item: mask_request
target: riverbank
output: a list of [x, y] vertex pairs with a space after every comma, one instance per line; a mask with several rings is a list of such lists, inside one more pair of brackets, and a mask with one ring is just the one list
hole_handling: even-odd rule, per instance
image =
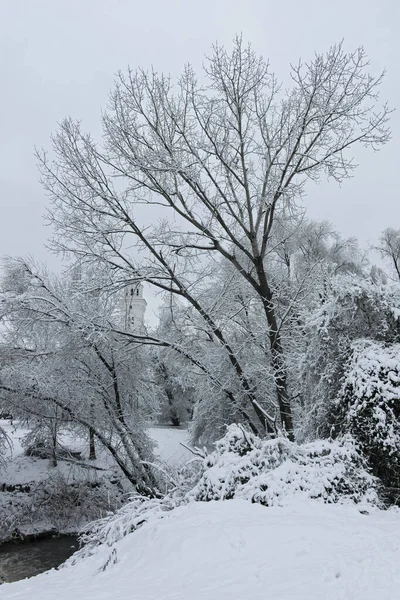
[[0, 544], [12, 540], [29, 539], [44, 535], [76, 533], [89, 522], [117, 510], [126, 500], [130, 493], [130, 488], [115, 467], [102, 467], [100, 471], [96, 466], [85, 462], [59, 460], [57, 467], [50, 467], [47, 459], [32, 458], [21, 455], [10, 457], [6, 470], [0, 473], [0, 512], [2, 516], [0, 523]]
[[[49, 459], [25, 456], [21, 442], [26, 432], [18, 423], [13, 423], [7, 420], [1, 420], [0, 425], [7, 433], [12, 442], [12, 448], [6, 459], [6, 466], [0, 472], [0, 544], [17, 539], [31, 539], [41, 535], [68, 534], [76, 533], [89, 522], [117, 510], [127, 499], [133, 490], [115, 466], [113, 459], [104, 451], [98, 448], [96, 460], [88, 460], [87, 441], [66, 436], [62, 441], [64, 445], [72, 450], [79, 459], [69, 458], [60, 459], [56, 467], [50, 466]], [[164, 427], [155, 427], [150, 430], [151, 436], [157, 444], [156, 453], [160, 460], [176, 467], [189, 459], [191, 455], [179, 442], [187, 443], [187, 434], [186, 430]]]

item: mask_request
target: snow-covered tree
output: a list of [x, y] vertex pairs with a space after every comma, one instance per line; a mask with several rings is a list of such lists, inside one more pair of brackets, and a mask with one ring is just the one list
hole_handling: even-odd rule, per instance
[[[12, 409], [30, 419], [35, 428], [39, 422], [49, 424], [46, 429], [52, 431], [66, 420], [82, 433], [93, 436], [113, 457], [117, 465], [136, 488], [146, 494], [157, 493], [157, 481], [148, 464], [153, 459], [151, 443], [145, 431], [147, 420], [155, 409], [148, 364], [139, 347], [128, 343], [125, 338], [116, 334], [112, 328], [113, 321], [118, 325], [117, 301], [103, 291], [89, 294], [87, 281], [84, 292], [71, 286], [71, 281], [61, 282], [36, 270], [25, 261], [17, 260], [8, 265], [2, 293], [2, 316], [3, 328], [1, 349], [0, 394]], [[91, 272], [90, 280], [94, 291], [99, 288]]]
[[388, 260], [391, 267], [395, 274], [395, 278], [400, 281], [400, 231], [392, 228], [387, 228], [382, 233], [380, 237], [380, 244], [378, 249], [382, 257]]
[[[205, 282], [216, 257], [225, 260], [252, 291], [261, 309], [258, 318], [269, 346], [264, 369], [272, 372], [277, 416], [290, 438], [294, 433], [285, 351], [277, 311], [277, 302], [268, 269], [276, 219], [290, 212], [309, 184], [325, 176], [341, 182], [353, 173], [352, 148], [357, 144], [377, 148], [389, 139], [387, 106], [378, 107], [378, 89], [383, 76], [373, 77], [367, 71], [368, 64], [363, 48], [347, 54], [340, 44], [291, 69], [292, 88], [284, 92], [266, 62], [236, 37], [231, 53], [216, 44], [200, 79], [188, 66], [175, 87], [167, 76], [141, 70], [119, 75], [103, 120], [104, 144], [100, 147], [71, 118], [64, 121], [53, 139], [53, 158], [39, 153], [45, 187], [52, 201], [50, 219], [56, 232], [55, 245], [59, 250], [71, 252], [83, 260], [111, 265], [122, 281], [139, 279], [182, 299], [197, 314], [204, 330], [220, 346], [240, 388], [241, 410], [254, 413], [260, 427], [265, 426], [265, 414], [258, 407], [258, 398], [238, 356], [205, 304], [202, 294]], [[152, 207], [150, 218], [142, 209], [143, 204]], [[221, 387], [221, 398], [228, 399], [227, 390]], [[154, 221], [154, 210], [161, 220]]]
[[5, 430], [1, 427], [0, 428], [0, 470], [4, 465], [6, 461], [5, 460], [5, 456], [6, 452], [10, 450], [12, 446], [11, 447], [11, 442]]
[[389, 285], [376, 282], [369, 278], [350, 275], [342, 275], [331, 279], [320, 302], [316, 303], [305, 319], [305, 336], [306, 350], [300, 359], [299, 382], [301, 382], [302, 400], [299, 421], [299, 436], [307, 438], [326, 437], [335, 431], [335, 403], [340, 390], [347, 363], [352, 353], [352, 343], [359, 339], [369, 339], [384, 343], [398, 343], [400, 339], [400, 288], [396, 285]]
[[[189, 373], [193, 371], [193, 365], [191, 361], [170, 348], [159, 347], [154, 353], [153, 365], [157, 394], [159, 399], [160, 421], [176, 426], [188, 423], [192, 418], [195, 399], [195, 393], [193, 385], [193, 377]], [[160, 309], [160, 320], [157, 329], [157, 336], [161, 339], [167, 336], [169, 340], [173, 339], [173, 331], [177, 342], [181, 340], [183, 332], [178, 330], [174, 321], [174, 313], [170, 303], [165, 303]]]
[[338, 429], [345, 432], [349, 431], [358, 442], [374, 473], [385, 485], [388, 497], [391, 502], [400, 503], [400, 343], [387, 343], [370, 340], [358, 340], [352, 344], [350, 359], [345, 368], [345, 374], [336, 405], [336, 420]]

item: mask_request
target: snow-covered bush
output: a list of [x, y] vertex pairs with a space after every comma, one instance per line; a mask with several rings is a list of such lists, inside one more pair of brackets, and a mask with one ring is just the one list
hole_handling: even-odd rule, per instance
[[305, 334], [306, 350], [300, 364], [298, 379], [302, 402], [296, 413], [297, 429], [296, 439], [306, 441], [330, 436], [336, 420], [336, 401], [352, 350], [352, 343], [358, 339], [369, 339], [387, 343], [400, 343], [400, 286], [379, 284], [368, 279], [359, 277], [340, 276], [330, 281], [316, 306], [305, 315]]
[[187, 495], [188, 500], [204, 501], [242, 498], [269, 506], [282, 504], [295, 495], [301, 494], [311, 499], [317, 499], [327, 503], [350, 501], [358, 503], [364, 501], [378, 503], [375, 478], [368, 473], [363, 459], [358, 452], [354, 441], [348, 436], [336, 441], [321, 440], [303, 445], [298, 445], [283, 438], [268, 440], [262, 440], [247, 432], [242, 426], [231, 425], [223, 439], [217, 442], [215, 451], [204, 460], [205, 470], [199, 482]]
[[368, 460], [375, 475], [380, 478], [386, 487], [389, 501], [400, 502], [400, 344], [386, 344], [369, 340], [359, 340], [352, 344], [352, 355], [349, 361], [337, 404], [339, 425], [342, 431], [349, 431], [357, 441]]
[[89, 524], [80, 535], [80, 541], [83, 546], [79, 552], [75, 554], [72, 560], [75, 562], [80, 559], [91, 555], [95, 547], [101, 544], [107, 545], [111, 547], [117, 542], [127, 535], [132, 532], [145, 523], [160, 519], [169, 511], [176, 507], [179, 504], [172, 498], [168, 497], [161, 499], [159, 498], [149, 499], [139, 495], [132, 498], [130, 502], [121, 507], [116, 514], [111, 514], [104, 518], [99, 519]]

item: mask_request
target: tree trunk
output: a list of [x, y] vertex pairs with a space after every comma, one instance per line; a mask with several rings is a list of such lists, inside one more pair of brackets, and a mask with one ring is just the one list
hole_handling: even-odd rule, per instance
[[56, 422], [55, 422], [52, 428], [52, 432], [51, 439], [52, 443], [51, 450], [51, 454], [50, 463], [52, 467], [56, 467], [58, 463], [57, 458], [57, 426]]
[[95, 436], [93, 428], [89, 428], [89, 460], [96, 460], [96, 455], [95, 440]]
[[165, 392], [168, 400], [170, 419], [172, 425], [175, 426], [180, 426], [180, 420], [176, 411], [175, 406], [174, 408], [173, 395], [172, 393], [167, 386]]
[[174, 398], [172, 393], [168, 386], [168, 374], [166, 366], [164, 362], [161, 362], [159, 366], [160, 372], [164, 381], [165, 391], [168, 402], [169, 411], [170, 419], [172, 426], [180, 426], [180, 420], [176, 410], [174, 406]]
[[273, 295], [268, 283], [264, 268], [260, 259], [257, 269], [259, 279], [263, 305], [268, 324], [268, 332], [272, 358], [271, 364], [274, 376], [276, 392], [282, 424], [289, 439], [289, 440], [294, 441], [294, 431], [290, 400], [288, 395], [287, 384], [287, 377], [284, 353], [280, 333], [278, 327], [273, 300]]

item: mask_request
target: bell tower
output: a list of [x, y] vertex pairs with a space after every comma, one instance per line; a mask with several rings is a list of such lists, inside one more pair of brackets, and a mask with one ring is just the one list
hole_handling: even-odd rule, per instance
[[144, 319], [147, 303], [143, 296], [143, 284], [139, 282], [140, 283], [134, 283], [126, 287], [124, 296], [125, 312], [125, 330], [132, 333], [141, 334], [145, 333]]

